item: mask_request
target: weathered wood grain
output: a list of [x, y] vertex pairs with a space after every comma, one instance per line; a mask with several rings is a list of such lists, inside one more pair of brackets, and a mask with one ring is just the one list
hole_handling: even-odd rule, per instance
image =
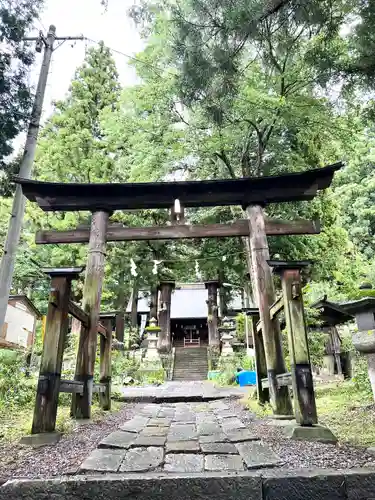
[[252, 268], [258, 300], [259, 315], [261, 322], [267, 368], [267, 374], [269, 382], [270, 400], [271, 405], [275, 414], [291, 414], [292, 408], [290, 397], [287, 388], [280, 388], [277, 383], [277, 374], [285, 372], [285, 365], [282, 352], [280, 328], [277, 320], [272, 320], [270, 314], [270, 308], [275, 300], [275, 295], [271, 270], [267, 262], [269, 259], [269, 250], [265, 228], [265, 222], [263, 210], [261, 206], [257, 205], [247, 207], [246, 211], [248, 217], [249, 227]]
[[172, 290], [174, 289], [175, 285], [175, 281], [162, 281], [159, 286], [160, 290], [160, 306], [158, 309], [158, 324], [161, 329], [159, 333], [158, 342], [157, 346], [159, 351], [169, 352], [171, 348], [171, 332], [170, 325], [171, 303]]
[[[150, 240], [205, 238], [215, 237], [222, 238], [229, 237], [248, 236], [248, 223], [244, 218], [233, 222], [201, 225], [180, 225], [141, 227], [130, 227], [108, 226], [106, 237], [107, 241], [127, 241]], [[265, 220], [265, 228], [267, 235], [320, 234], [320, 225], [319, 221], [298, 220], [290, 221], [284, 221], [275, 219]], [[90, 228], [77, 228], [72, 230], [62, 231], [51, 230], [37, 231], [35, 240], [37, 244], [78, 243], [89, 243]]]
[[106, 329], [107, 333], [106, 337], [102, 336], [100, 338], [100, 383], [104, 385], [105, 390], [99, 394], [100, 405], [103, 410], [111, 410], [111, 361], [112, 339], [112, 327], [110, 318], [102, 320], [103, 326]]
[[46, 326], [40, 368], [32, 427], [32, 434], [47, 432], [53, 432], [55, 429], [58, 401], [64, 346], [66, 336], [68, 329], [68, 306], [71, 287], [71, 277], [63, 276], [58, 276], [52, 278], [50, 297], [47, 314]]
[[99, 211], [92, 214], [89, 245], [85, 279], [83, 294], [83, 310], [89, 315], [89, 326], [81, 328], [75, 376], [75, 379], [84, 383], [83, 395], [73, 394], [71, 412], [75, 418], [90, 418], [93, 387], [93, 378], [96, 354], [97, 340], [99, 323], [100, 307], [104, 271], [106, 244], [106, 237], [109, 214], [103, 211]]
[[204, 283], [208, 292], [208, 301], [207, 299], [208, 315], [207, 319], [208, 331], [209, 345], [219, 347], [220, 345], [220, 335], [218, 329], [218, 310], [217, 293], [219, 286], [219, 281], [209, 281]]
[[310, 359], [306, 326], [305, 322], [300, 269], [292, 269], [284, 268], [280, 270], [284, 300], [284, 309], [286, 324], [288, 335], [288, 343], [291, 366], [293, 393], [294, 391], [294, 405], [296, 420], [300, 425], [312, 425], [317, 424], [317, 412]]

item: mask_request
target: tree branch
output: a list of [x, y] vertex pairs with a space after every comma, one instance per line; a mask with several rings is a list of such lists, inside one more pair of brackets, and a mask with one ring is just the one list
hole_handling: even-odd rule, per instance
[[220, 159], [221, 159], [224, 164], [227, 168], [230, 175], [232, 179], [236, 178], [236, 176], [233, 168], [228, 157], [227, 156], [224, 150], [223, 149], [219, 152], [215, 152], [215, 155]]

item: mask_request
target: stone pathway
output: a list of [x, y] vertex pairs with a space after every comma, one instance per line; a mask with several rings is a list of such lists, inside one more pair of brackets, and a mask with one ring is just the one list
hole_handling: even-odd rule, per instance
[[135, 417], [123, 423], [119, 430], [113, 432], [100, 441], [98, 448], [93, 451], [80, 466], [79, 472], [85, 473], [106, 472], [120, 472], [135, 473], [153, 471], [161, 471], [169, 473], [191, 473], [207, 471], [241, 471], [271, 467], [282, 465], [282, 461], [264, 444], [253, 434], [250, 424], [245, 425], [224, 401], [216, 400], [211, 402], [191, 403], [174, 403], [137, 405]]
[[183, 383], [176, 381], [164, 382], [159, 386], [154, 386], [124, 387], [122, 390], [122, 399], [126, 402], [153, 402], [158, 403], [182, 401], [180, 402], [197, 401], [207, 401], [228, 398], [241, 398], [248, 392], [248, 388], [232, 387], [227, 388], [219, 387], [215, 387], [211, 382], [203, 381], [187, 381]]

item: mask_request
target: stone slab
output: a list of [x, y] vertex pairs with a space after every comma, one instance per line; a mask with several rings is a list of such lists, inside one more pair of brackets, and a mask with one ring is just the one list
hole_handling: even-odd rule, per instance
[[[347, 500], [345, 489], [345, 477], [343, 472], [323, 470], [317, 471], [312, 470], [284, 471], [278, 471], [275, 473], [266, 472], [268, 477], [263, 478], [263, 484], [264, 500], [341, 500]], [[370, 500], [372, 497], [366, 497], [366, 500]]]
[[201, 413], [196, 413], [196, 422], [199, 423], [217, 423], [218, 421], [214, 413], [210, 412], [211, 413], [203, 412]]
[[115, 431], [110, 434], [100, 441], [98, 447], [101, 448], [122, 448], [126, 449], [130, 447], [131, 443], [136, 439], [136, 434], [124, 431]]
[[138, 435], [137, 437], [131, 445], [130, 448], [135, 447], [148, 447], [152, 446], [159, 447], [164, 446], [166, 441], [166, 436], [148, 436]]
[[241, 456], [237, 455], [206, 455], [205, 458], [205, 471], [243, 471], [244, 467], [243, 462]]
[[149, 417], [144, 417], [138, 416], [126, 422], [120, 426], [120, 429], [124, 431], [136, 433], [140, 432], [147, 424], [150, 420]]
[[156, 405], [147, 405], [143, 408], [140, 411], [141, 414], [147, 416], [152, 417], [156, 417], [160, 411], [160, 406], [155, 404]]
[[44, 479], [16, 479], [8, 481], [0, 487], [0, 500], [92, 500], [122, 500], [126, 499], [139, 500], [145, 499], [152, 500], [227, 500], [235, 497], [236, 500], [371, 500], [375, 498], [375, 470], [367, 469], [339, 471], [324, 469], [287, 471], [282, 469], [265, 469], [262, 473], [245, 471], [199, 473], [166, 475], [159, 472], [141, 473], [96, 474]]
[[173, 408], [164, 408], [162, 407], [159, 412], [158, 415], [159, 418], [173, 418], [175, 414], [175, 409]]
[[221, 420], [221, 424], [222, 428], [223, 428], [224, 432], [229, 431], [234, 431], [234, 430], [246, 428], [245, 424], [239, 419], [237, 418], [229, 418]]
[[308, 426], [301, 426], [297, 424], [292, 424], [284, 428], [285, 434], [288, 438], [296, 440], [316, 441], [317, 442], [336, 444], [338, 440], [336, 436], [326, 427], [320, 425]]
[[157, 418], [151, 418], [147, 424], [147, 426], [154, 426], [163, 427], [167, 427], [171, 424], [172, 420], [171, 418], [163, 417], [158, 416]]
[[346, 471], [345, 477], [347, 500], [371, 500], [375, 499], [375, 468], [371, 469], [363, 469], [348, 471]]
[[196, 418], [194, 413], [189, 413], [185, 412], [187, 413], [176, 413], [174, 417], [173, 418], [173, 422], [179, 422], [188, 424], [189, 423], [194, 423], [196, 422]]
[[255, 469], [269, 467], [274, 467], [282, 464], [281, 459], [268, 447], [259, 442], [246, 442], [242, 443], [237, 443], [236, 446], [246, 465], [248, 469]]
[[181, 425], [171, 425], [168, 435], [168, 440], [173, 441], [187, 441], [197, 439], [198, 435], [196, 431], [195, 425], [191, 424], [185, 424]]
[[140, 435], [145, 436], [165, 436], [168, 434], [169, 428], [170, 427], [146, 427], [141, 431]]
[[186, 473], [191, 472], [202, 472], [204, 465], [204, 459], [203, 455], [193, 454], [167, 454], [165, 460], [164, 470], [170, 472], [182, 472]]
[[204, 422], [197, 424], [197, 431], [199, 435], [213, 435], [218, 433], [222, 430], [218, 423]]
[[20, 439], [20, 444], [28, 446], [32, 446], [34, 448], [45, 446], [51, 446], [57, 444], [60, 440], [63, 435], [59, 432], [48, 432], [44, 433], [41, 433], [24, 436]]
[[229, 409], [227, 410], [215, 410], [215, 414], [217, 418], [222, 419], [231, 418], [235, 418], [238, 416], [233, 412], [234, 411]]
[[196, 453], [200, 451], [200, 445], [198, 441], [177, 441], [175, 442], [167, 441], [166, 446], [166, 452], [169, 453], [190, 453], [194, 452]]
[[193, 410], [194, 411], [199, 413], [204, 412], [206, 412], [210, 410], [210, 406], [209, 403], [199, 403], [197, 404], [193, 404], [192, 408]]
[[255, 441], [259, 440], [259, 438], [252, 432], [248, 429], [247, 428], [243, 429], [239, 429], [231, 431], [227, 431], [226, 434], [228, 440], [232, 442]]
[[199, 437], [200, 444], [201, 443], [213, 443], [228, 442], [228, 438], [226, 434], [225, 434], [221, 432], [220, 433], [216, 433], [213, 435], [204, 435]]
[[134, 448], [130, 450], [126, 453], [125, 457], [120, 467], [120, 472], [144, 472], [153, 470], [158, 467], [163, 463], [164, 457], [164, 448], [160, 447], [148, 447], [144, 448]]
[[209, 403], [210, 407], [211, 408], [220, 411], [230, 410], [229, 406], [221, 401], [214, 401]]
[[238, 451], [236, 447], [233, 443], [201, 443], [201, 449], [203, 453], [208, 454], [238, 454]]
[[125, 456], [126, 451], [117, 449], [96, 449], [87, 457], [81, 465], [79, 469], [82, 472], [117, 472], [121, 463]]

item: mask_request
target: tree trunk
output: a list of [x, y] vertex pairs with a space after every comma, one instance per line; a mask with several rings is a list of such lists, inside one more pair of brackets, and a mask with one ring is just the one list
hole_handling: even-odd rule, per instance
[[169, 352], [171, 348], [171, 332], [170, 323], [171, 303], [171, 299], [172, 291], [175, 285], [175, 282], [160, 282], [160, 302], [161, 306], [159, 310], [159, 326], [161, 330], [159, 334], [158, 345], [158, 350]]
[[226, 316], [227, 314], [227, 296], [225, 288], [223, 284], [225, 281], [225, 276], [223, 268], [219, 269], [218, 278], [220, 288], [219, 289], [219, 306], [221, 317], [222, 318]]
[[124, 326], [125, 328], [124, 317], [126, 308], [125, 299], [125, 292], [124, 288], [125, 276], [125, 271], [121, 270], [119, 274], [118, 292], [117, 299], [117, 306], [116, 323], [115, 327], [116, 337], [119, 342], [124, 342]]
[[138, 309], [137, 311], [138, 303], [138, 284], [136, 280], [135, 279], [133, 286], [132, 294], [131, 313], [131, 318], [130, 316], [132, 330], [138, 327]]

